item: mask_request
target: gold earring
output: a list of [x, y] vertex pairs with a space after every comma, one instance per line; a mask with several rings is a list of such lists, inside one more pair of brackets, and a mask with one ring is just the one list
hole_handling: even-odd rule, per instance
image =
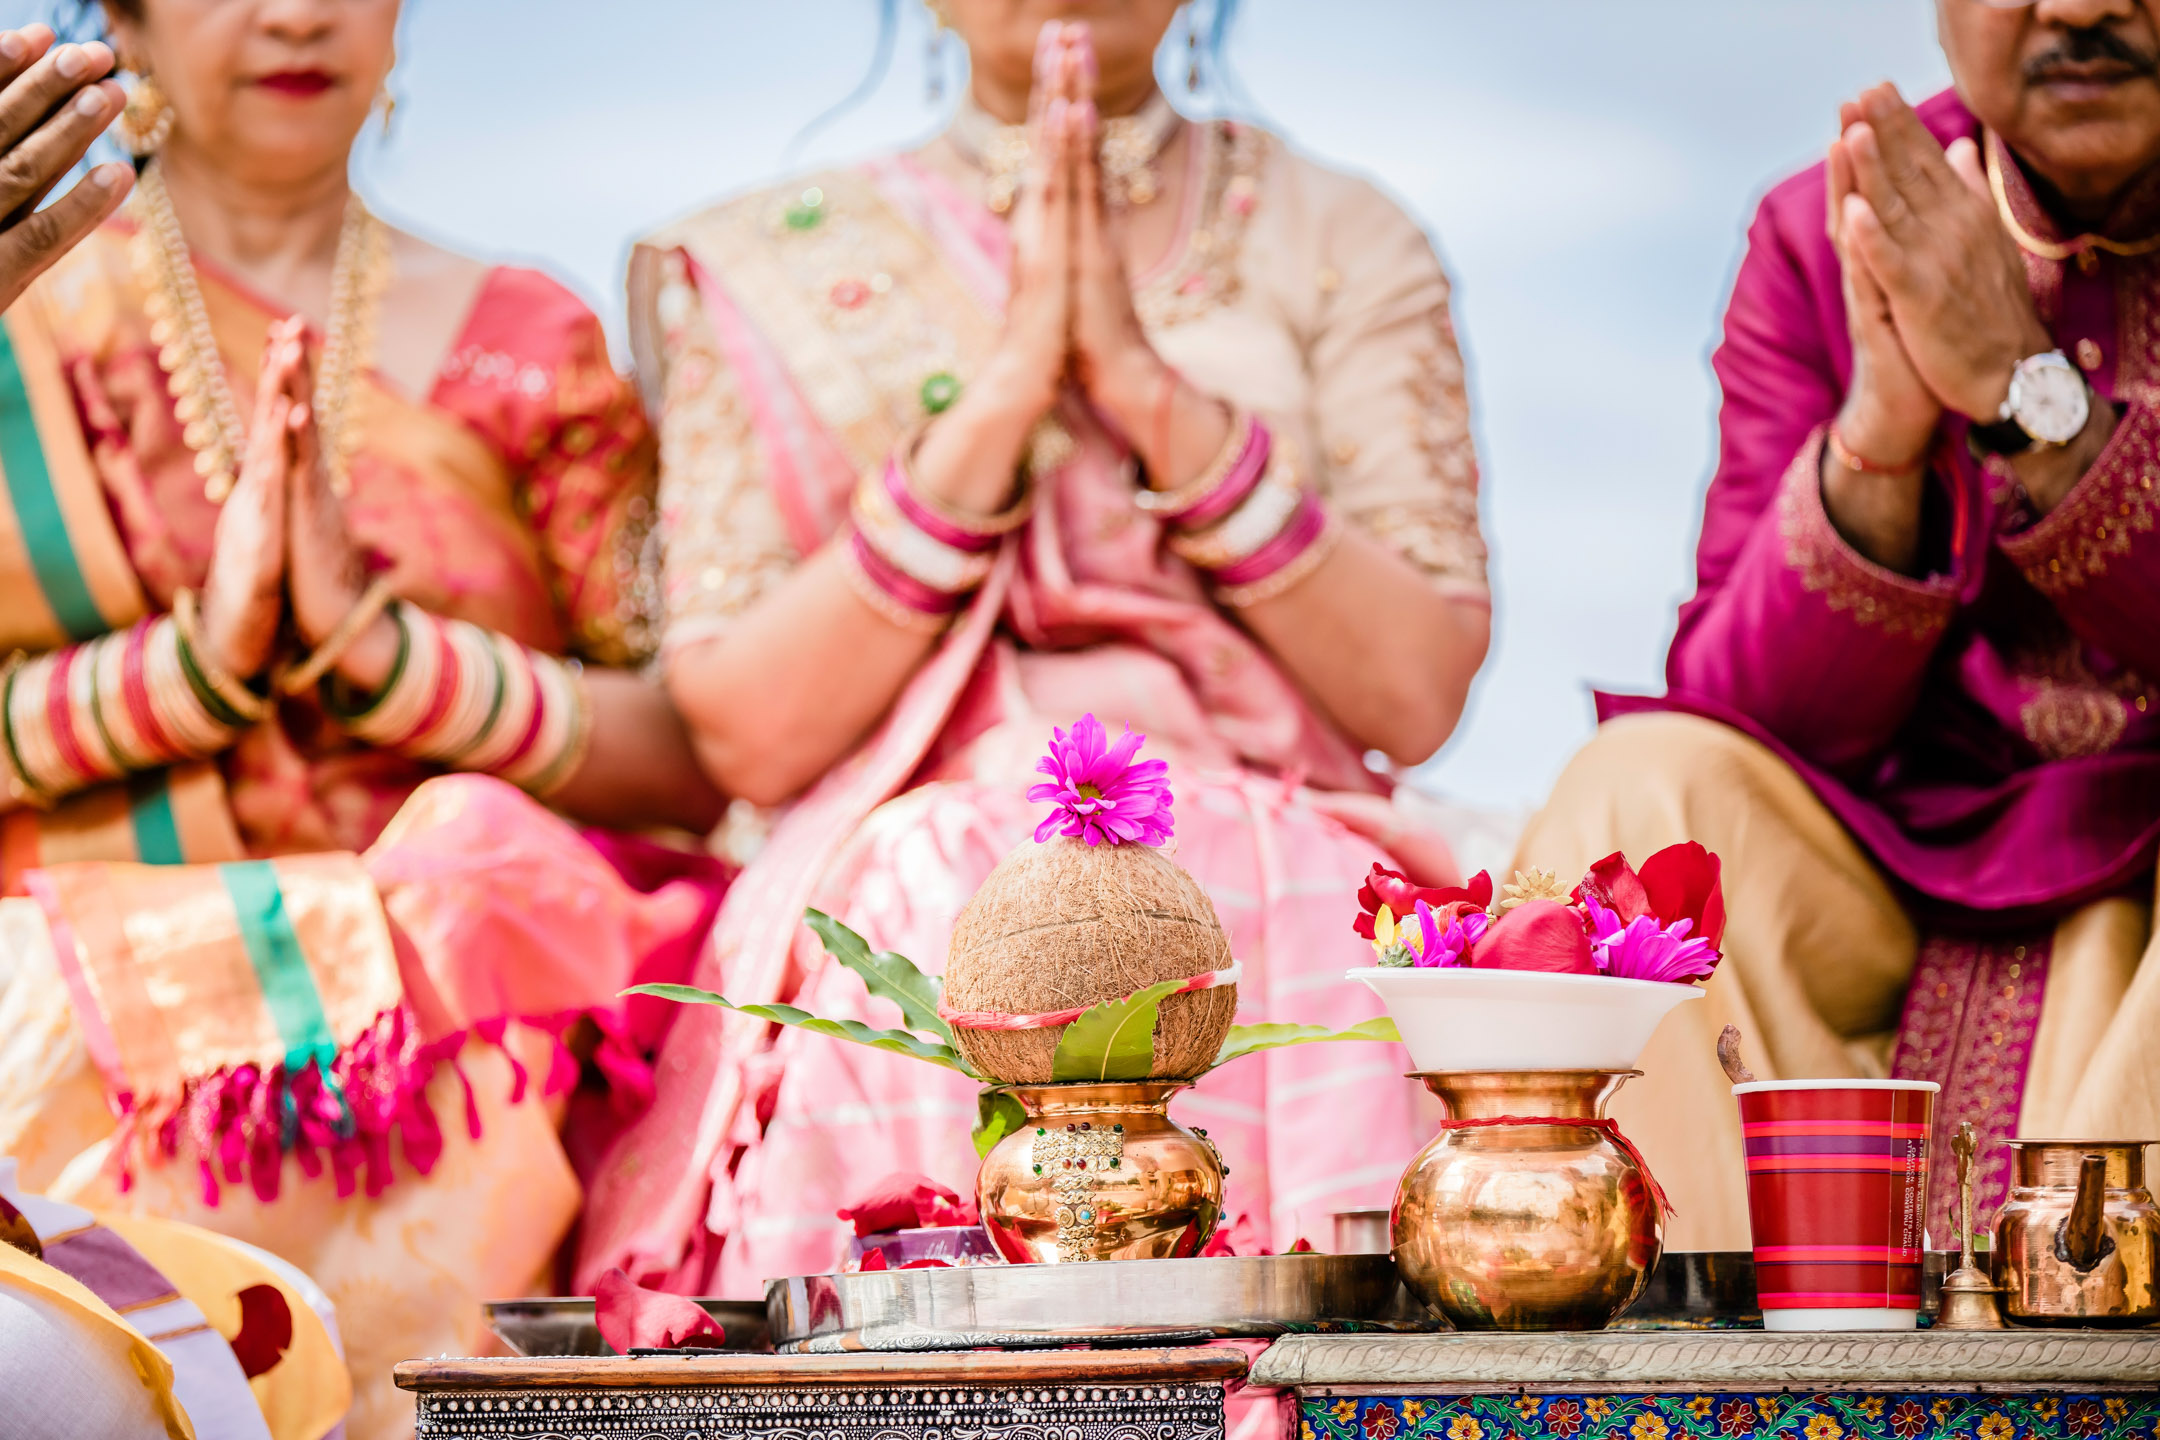
[[394, 73], [396, 64], [396, 53], [393, 46], [390, 65], [381, 83], [371, 109], [380, 111], [382, 135], [387, 138], [391, 131], [393, 117], [398, 101], [391, 84], [391, 78]]
[[946, 27], [938, 4], [930, 3], [931, 26], [925, 55], [926, 101], [933, 107], [942, 104], [944, 93]]
[[144, 158], [154, 155], [168, 139], [174, 123], [174, 114], [161, 88], [149, 73], [140, 73], [130, 89], [118, 125], [120, 143], [135, 157]]
[[1197, 94], [1201, 85], [1201, 52], [1200, 27], [1197, 12], [1197, 4], [1188, 4], [1186, 11], [1188, 62], [1188, 91]]

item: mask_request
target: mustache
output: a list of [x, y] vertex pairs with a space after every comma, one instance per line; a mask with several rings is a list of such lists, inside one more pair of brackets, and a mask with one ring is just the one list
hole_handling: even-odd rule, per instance
[[2025, 79], [2034, 82], [2045, 81], [2068, 69], [2092, 66], [2100, 62], [2112, 62], [2138, 75], [2153, 76], [2160, 73], [2160, 54], [2140, 48], [2114, 28], [2102, 26], [2066, 30], [2060, 42], [2027, 62], [2024, 68]]

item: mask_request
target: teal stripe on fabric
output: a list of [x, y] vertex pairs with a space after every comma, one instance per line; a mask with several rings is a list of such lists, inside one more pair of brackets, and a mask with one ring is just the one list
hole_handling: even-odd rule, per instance
[[289, 1074], [315, 1060], [327, 1070], [336, 1050], [318, 992], [295, 931], [272, 865], [264, 860], [221, 864], [217, 868], [236, 910], [242, 937], [268, 1006], [287, 1050], [284, 1063]]
[[161, 769], [136, 774], [129, 779], [130, 815], [138, 860], [145, 864], [174, 865], [186, 863], [170, 799], [166, 771]]
[[98, 638], [110, 628], [96, 606], [77, 560], [37, 431], [18, 358], [4, 325], [0, 325], [0, 473], [0, 483], [5, 485], [35, 577], [52, 613], [75, 642]]

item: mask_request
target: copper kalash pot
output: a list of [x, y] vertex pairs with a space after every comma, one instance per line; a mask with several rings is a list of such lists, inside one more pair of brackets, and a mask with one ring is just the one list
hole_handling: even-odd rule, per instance
[[2132, 1326], [2160, 1321], [2160, 1289], [2156, 1289], [2156, 1254], [2160, 1254], [2160, 1212], [2144, 1183], [2143, 1142], [2015, 1139], [2007, 1142], [2015, 1152], [2014, 1186], [1996, 1221], [1995, 1246], [2002, 1265], [2005, 1314], [2021, 1324]]
[[1639, 1296], [1662, 1252], [1662, 1207], [1654, 1184], [1638, 1156], [1604, 1117], [1604, 1104], [1637, 1070], [1431, 1071], [1415, 1075], [1444, 1103], [1451, 1123], [1414, 1158], [1400, 1182], [1391, 1218], [1394, 1257], [1408, 1289], [1463, 1330], [1601, 1329]]
[[1211, 1237], [1221, 1214], [1225, 1168], [1204, 1132], [1188, 1131], [1168, 1118], [1166, 1104], [1189, 1080], [1146, 1081], [1002, 1086], [1022, 1104], [1028, 1123], [1003, 1138], [984, 1158], [978, 1173], [977, 1194], [982, 1220], [994, 1244], [1007, 1261], [1045, 1263], [1194, 1256]]

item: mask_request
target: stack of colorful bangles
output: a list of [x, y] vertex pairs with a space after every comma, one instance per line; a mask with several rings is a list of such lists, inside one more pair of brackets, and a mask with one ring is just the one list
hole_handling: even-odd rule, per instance
[[874, 610], [901, 627], [932, 634], [943, 629], [990, 574], [994, 552], [1002, 539], [1026, 521], [1034, 504], [1032, 489], [1001, 514], [982, 518], [963, 516], [921, 494], [908, 471], [905, 459], [913, 445], [904, 442], [882, 468], [866, 475], [856, 489], [851, 506], [853, 530], [841, 554], [852, 589]]
[[1217, 600], [1232, 607], [1251, 606], [1285, 592], [1317, 568], [1336, 537], [1327, 512], [1316, 496], [1301, 483], [1289, 444], [1276, 442], [1264, 422], [1242, 410], [1234, 416], [1229, 437], [1213, 462], [1193, 481], [1172, 491], [1140, 491], [1134, 504], [1170, 528], [1169, 549], [1213, 578]]
[[[395, 601], [379, 581], [332, 636], [278, 687], [290, 695], [319, 684], [325, 707], [356, 738], [411, 757], [493, 774], [545, 797], [576, 772], [589, 739], [591, 707], [579, 667], [467, 622], [441, 619]], [[181, 590], [172, 612], [90, 641], [30, 657], [17, 656], [0, 669], [0, 802], [46, 808], [72, 792], [127, 775], [217, 754], [273, 713], [273, 699], [227, 674], [203, 648], [194, 594]], [[390, 678], [374, 696], [354, 700], [329, 672], [337, 657], [386, 607], [399, 628], [399, 647]]]
[[541, 798], [553, 793], [578, 769], [591, 736], [591, 705], [579, 664], [538, 652], [482, 626], [442, 617], [393, 601], [389, 611], [398, 628], [399, 644], [389, 678], [373, 696], [354, 700], [334, 678], [324, 680], [321, 691], [326, 707], [351, 735], [383, 749], [459, 769], [494, 774]]
[[270, 712], [270, 700], [232, 678], [202, 651], [193, 595], [182, 591], [173, 611], [81, 644], [8, 662], [0, 693], [0, 797], [43, 809], [69, 793], [126, 775], [216, 753]]

